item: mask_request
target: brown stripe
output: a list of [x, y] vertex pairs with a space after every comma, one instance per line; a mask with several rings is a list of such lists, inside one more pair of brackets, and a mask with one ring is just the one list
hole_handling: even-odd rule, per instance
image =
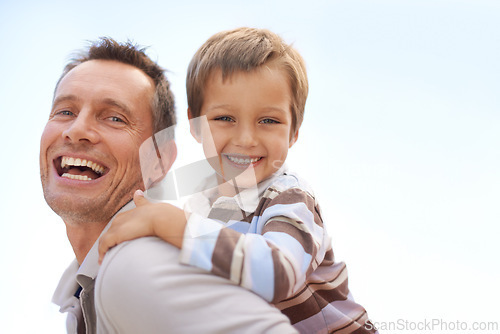
[[229, 228], [224, 228], [220, 230], [218, 238], [216, 242], [212, 256], [212, 265], [213, 263], [212, 271], [214, 274], [222, 277], [228, 279], [230, 278], [230, 274], [232, 258], [233, 253], [238, 240], [241, 236], [241, 234]]
[[299, 203], [304, 203], [310, 212], [313, 214], [315, 223], [323, 228], [323, 222], [321, 216], [321, 211], [318, 205], [315, 200], [310, 194], [299, 188], [290, 188], [280, 194], [275, 198], [272, 201], [268, 206], [279, 204], [285, 205], [289, 204], [291, 205]]
[[334, 261], [334, 255], [333, 250], [330, 245], [329, 248], [326, 252], [323, 260], [321, 264], [323, 266], [328, 266], [333, 265]]
[[[332, 302], [347, 299], [348, 289], [347, 279], [335, 288], [331, 290], [308, 291], [313, 294], [304, 301], [299, 304], [287, 307], [282, 309], [279, 304], [275, 306], [281, 309], [282, 312], [288, 316], [289, 314], [294, 315], [294, 319], [290, 318], [293, 323], [299, 322], [312, 316], [329, 304]], [[286, 304], [290, 305], [291, 300]], [[300, 314], [300, 317], [296, 316]]]
[[344, 262], [339, 262], [334, 265], [325, 267], [322, 265], [317, 268], [315, 272], [308, 277], [307, 283], [314, 289], [321, 289], [320, 285], [326, 284], [330, 284], [337, 283], [341, 280], [346, 280], [348, 275], [346, 266]]
[[270, 221], [266, 223], [262, 230], [262, 234], [265, 235], [266, 232], [280, 232], [285, 233], [296, 239], [300, 243], [304, 249], [306, 253], [311, 255], [313, 259], [316, 255], [317, 249], [315, 246], [314, 240], [311, 234], [299, 229], [292, 225], [288, 222], [279, 220], [280, 217], [273, 217]]
[[279, 196], [273, 199], [273, 204], [294, 204], [300, 202], [304, 202], [308, 208], [315, 208], [315, 200], [310, 194], [303, 190], [299, 188], [289, 188], [279, 194]]
[[254, 213], [254, 215], [259, 216], [261, 216], [264, 210], [268, 207], [272, 200], [272, 199], [266, 197], [262, 197]]
[[[287, 297], [291, 282], [288, 280], [288, 274], [285, 268], [282, 263], [282, 258], [280, 258], [279, 253], [280, 252], [276, 247], [269, 243], [268, 244], [272, 250], [272, 258], [273, 262], [275, 279], [274, 282], [274, 293], [273, 300], [270, 302], [275, 303]], [[289, 267], [293, 269], [293, 267], [290, 263]], [[289, 261], [284, 257], [283, 257], [284, 260]], [[280, 277], [280, 280], [276, 279], [276, 278]], [[295, 275], [295, 271], [293, 274]]]
[[280, 309], [284, 309], [301, 303], [305, 300], [317, 290], [333, 290], [335, 289], [347, 280], [347, 272], [344, 263], [339, 263], [339, 268], [334, 268], [340, 271], [335, 271], [327, 274], [335, 276], [330, 276], [330, 278], [326, 278], [320, 282], [311, 283], [310, 281], [299, 291], [293, 296], [289, 298], [284, 300], [277, 305]]
[[346, 300], [349, 292], [348, 287], [348, 281], [346, 280], [343, 282], [335, 288], [331, 290], [318, 290], [314, 293], [322, 299], [319, 299], [325, 301], [325, 305], [338, 300]]
[[[316, 299], [314, 295], [311, 296], [301, 303], [301, 304], [286, 308], [287, 309], [281, 309], [281, 312], [287, 316], [292, 324], [299, 322], [308, 318], [318, 313], [320, 313], [322, 308]], [[279, 309], [279, 303], [277, 306]]]

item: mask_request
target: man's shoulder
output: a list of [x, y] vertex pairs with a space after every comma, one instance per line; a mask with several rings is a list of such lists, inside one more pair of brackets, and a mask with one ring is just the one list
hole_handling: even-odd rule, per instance
[[176, 286], [183, 290], [184, 280], [189, 277], [191, 268], [182, 268], [178, 261], [179, 251], [173, 246], [155, 237], [145, 237], [122, 243], [109, 250], [105, 257], [97, 275], [95, 285], [95, 305], [100, 330], [106, 332], [131, 333], [135, 330], [142, 330], [153, 333], [154, 329], [147, 326], [154, 326], [160, 317], [155, 311], [163, 309], [165, 303], [171, 304], [170, 296], [173, 300], [180, 296], [171, 293]]
[[[223, 332], [254, 333], [260, 332], [281, 333], [295, 332], [290, 326], [286, 317], [258, 296], [222, 278], [197, 268], [180, 264], [178, 260], [179, 250], [173, 246], [155, 237], [146, 237], [123, 243], [110, 250], [104, 260], [96, 279], [95, 302], [99, 329], [104, 332], [115, 333], [160, 333], [170, 328], [171, 332], [194, 332], [217, 333]], [[218, 317], [222, 313], [228, 317]]]
[[[156, 237], [144, 237], [135, 240], [124, 242], [114, 247], [108, 251], [99, 270], [96, 280], [96, 284], [101, 288], [105, 285], [107, 289], [121, 289], [126, 293], [131, 293], [130, 288], [126, 285], [133, 284], [138, 281], [145, 282], [151, 281], [159, 277], [157, 275], [172, 276], [166, 274], [192, 274], [198, 270], [194, 268], [183, 266], [179, 264], [179, 250], [174, 246]], [[104, 288], [101, 292], [105, 293]]]
[[121, 270], [126, 268], [121, 265], [127, 262], [128, 266], [137, 266], [141, 267], [150, 265], [152, 261], [158, 262], [164, 260], [177, 259], [179, 252], [177, 248], [155, 237], [144, 237], [124, 242], [110, 249], [106, 255], [99, 271], [99, 277], [113, 270], [119, 269]]

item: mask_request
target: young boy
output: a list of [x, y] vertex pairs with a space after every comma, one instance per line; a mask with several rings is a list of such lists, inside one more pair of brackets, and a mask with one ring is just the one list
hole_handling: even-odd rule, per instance
[[180, 262], [202, 268], [253, 291], [273, 304], [289, 317], [292, 324], [302, 333], [362, 333], [375, 332], [364, 309], [353, 301], [347, 286], [347, 271], [344, 263], [334, 261], [330, 240], [324, 228], [319, 206], [310, 187], [296, 175], [288, 171], [284, 164], [289, 149], [296, 142], [303, 117], [308, 88], [305, 65], [299, 53], [269, 30], [241, 28], [215, 34], [197, 51], [190, 64], [187, 77], [188, 117], [192, 120], [202, 117], [206, 119], [207, 126], [191, 124], [191, 133], [203, 146], [205, 154], [217, 175], [218, 187], [202, 193], [201, 202], [205, 201], [206, 214], [191, 214], [166, 203], [149, 203], [139, 190], [133, 197], [137, 208], [117, 216], [108, 232], [101, 238], [100, 251], [101, 259], [107, 249], [123, 241], [144, 236], [157, 236], [181, 249]]

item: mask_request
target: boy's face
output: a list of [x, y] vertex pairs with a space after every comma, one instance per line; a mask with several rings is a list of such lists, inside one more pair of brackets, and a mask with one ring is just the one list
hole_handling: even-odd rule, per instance
[[217, 155], [220, 159], [210, 159], [213, 168], [227, 181], [241, 174], [236, 180], [238, 186], [249, 187], [254, 185], [269, 177], [282, 166], [287, 156], [288, 149], [295, 143], [299, 130], [292, 132], [291, 95], [289, 84], [284, 72], [272, 67], [262, 67], [250, 72], [237, 72], [223, 82], [221, 72], [217, 71], [210, 76], [205, 87], [204, 102], [201, 111], [201, 116], [206, 116], [208, 123], [208, 128], [201, 128], [201, 134], [197, 139], [203, 143], [205, 155], [210, 158]]

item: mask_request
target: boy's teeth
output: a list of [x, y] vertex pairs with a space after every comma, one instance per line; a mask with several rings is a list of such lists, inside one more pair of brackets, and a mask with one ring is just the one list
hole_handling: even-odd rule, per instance
[[61, 168], [64, 168], [70, 166], [85, 166], [90, 168], [95, 172], [101, 175], [104, 171], [104, 167], [97, 164], [96, 163], [89, 160], [64, 156], [61, 160]]
[[76, 180], [80, 180], [84, 181], [88, 180], [92, 180], [92, 178], [90, 178], [85, 175], [73, 175], [68, 173], [64, 173], [63, 175], [62, 173], [62, 177], [68, 178]]
[[228, 155], [228, 159], [233, 162], [239, 164], [247, 164], [254, 163], [261, 159], [262, 158], [251, 158], [253, 159], [247, 158], [240, 158], [229, 156]]

